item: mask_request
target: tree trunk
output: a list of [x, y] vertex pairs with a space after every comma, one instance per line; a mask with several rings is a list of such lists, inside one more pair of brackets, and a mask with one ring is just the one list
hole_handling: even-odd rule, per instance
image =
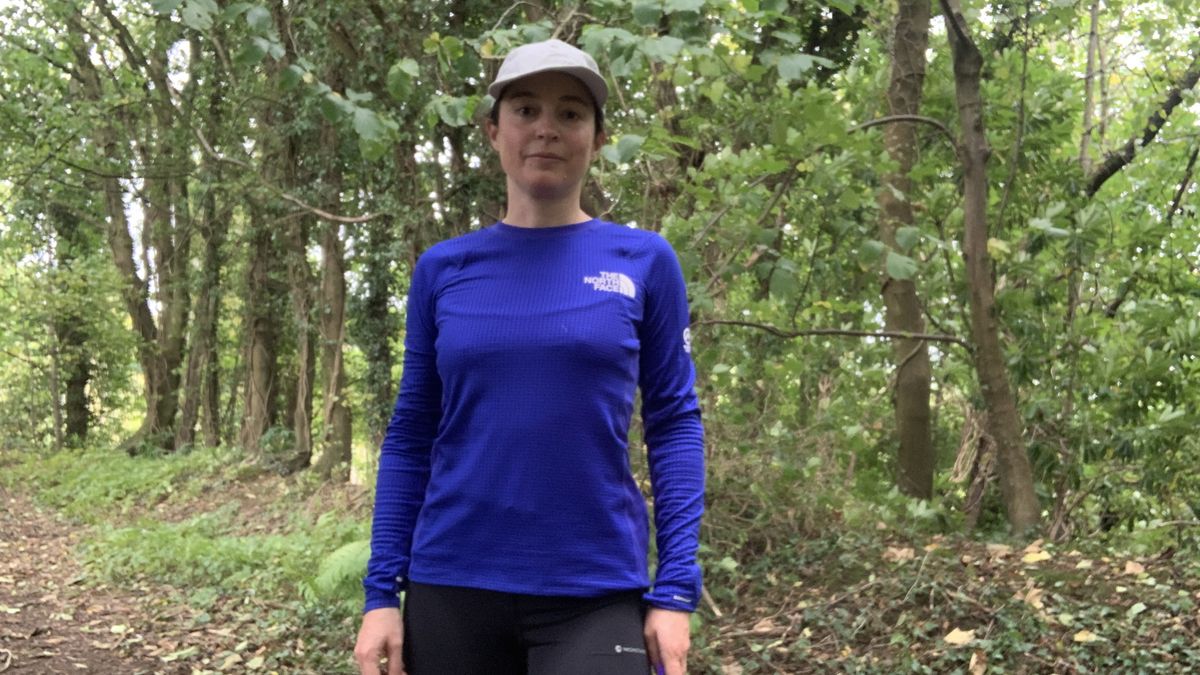
[[291, 425], [294, 436], [294, 450], [285, 468], [289, 473], [309, 467], [313, 450], [312, 437], [313, 377], [315, 362], [315, 352], [312, 345], [315, 332], [312, 325], [312, 276], [307, 258], [307, 254], [311, 217], [305, 214], [291, 220], [287, 232], [287, 266], [293, 317], [296, 333], [296, 376], [292, 392]]
[[972, 338], [975, 345], [974, 360], [983, 396], [987, 406], [988, 432], [996, 445], [999, 482], [1010, 525], [1014, 533], [1021, 534], [1039, 525], [1040, 511], [1034, 486], [1031, 464], [1023, 442], [1023, 432], [1014, 394], [1011, 387], [1000, 342], [990, 258], [988, 254], [987, 191], [986, 166], [990, 152], [985, 136], [980, 89], [982, 55], [973, 41], [957, 0], [941, 0], [953, 55], [956, 96], [962, 130], [959, 152], [964, 174], [964, 233], [963, 250], [969, 290]]
[[[899, 450], [896, 479], [897, 486], [904, 494], [925, 499], [932, 497], [935, 456], [930, 427], [930, 390], [931, 368], [927, 344], [922, 340], [899, 339], [891, 342], [897, 371], [894, 403]], [[919, 113], [922, 96], [930, 11], [929, 0], [900, 0], [895, 22], [891, 80], [887, 96], [890, 115], [915, 115]], [[879, 236], [890, 249], [898, 249], [896, 234], [898, 228], [913, 225], [914, 217], [910, 202], [912, 185], [909, 174], [916, 158], [918, 143], [915, 122], [897, 122], [884, 128], [885, 144], [890, 157], [898, 164], [897, 171], [884, 177], [884, 186], [877, 197], [880, 207]], [[925, 333], [920, 301], [913, 280], [889, 278], [884, 281], [885, 327], [890, 331]]]
[[260, 212], [255, 212], [246, 281], [247, 286], [244, 324], [247, 340], [244, 349], [245, 379], [243, 412], [239, 444], [250, 458], [261, 459], [261, 440], [264, 433], [275, 423], [276, 415], [275, 397], [278, 332], [273, 308], [270, 273], [271, 262], [275, 257], [271, 228], [264, 222], [268, 219]]
[[[344, 248], [339, 223], [328, 220], [322, 223], [322, 252], [323, 256], [320, 307], [321, 357], [323, 388], [323, 421], [320, 455], [315, 465], [319, 474], [328, 477], [339, 463], [349, 462], [351, 455], [351, 421], [349, 408], [345, 402], [345, 371], [343, 357], [343, 345], [345, 341], [345, 308], [346, 294]], [[323, 182], [331, 193], [326, 202], [333, 207], [331, 211], [340, 213], [341, 169], [337, 162], [338, 136], [335, 128], [327, 124], [322, 135], [322, 155], [331, 159], [329, 167]]]
[[[215, 188], [221, 181], [219, 161], [205, 159], [207, 182], [198, 229], [205, 246], [204, 256], [193, 311], [193, 324], [183, 394], [183, 403], [177, 428], [175, 446], [179, 448], [194, 443], [196, 424], [204, 408], [203, 432], [205, 444], [212, 448], [220, 444], [217, 404], [219, 367], [217, 349], [217, 327], [219, 318], [221, 269], [224, 263], [222, 251], [228, 228], [229, 212], [218, 212]], [[220, 106], [224, 94], [219, 83], [209, 98], [209, 109], [205, 125], [207, 138], [216, 138], [221, 119]], [[200, 53], [198, 41], [193, 41], [194, 53]]]
[[[51, 381], [56, 444], [80, 447], [87, 439], [91, 418], [87, 389], [91, 376], [91, 367], [83, 318], [73, 306], [68, 306], [53, 322], [52, 338], [54, 342]], [[87, 245], [83, 239], [78, 216], [60, 204], [52, 203], [47, 208], [48, 218], [55, 232], [55, 252], [56, 266], [61, 274], [69, 274], [74, 262]], [[66, 392], [60, 391], [64, 383]]]
[[1091, 160], [1090, 147], [1094, 123], [1094, 82], [1096, 78], [1096, 64], [1099, 48], [1098, 29], [1100, 0], [1093, 0], [1090, 15], [1090, 26], [1085, 79], [1085, 94], [1083, 114], [1083, 125], [1079, 159], [1082, 170], [1085, 175], [1091, 172]]
[[[122, 186], [115, 174], [93, 178], [102, 194], [106, 211], [105, 234], [115, 264], [124, 282], [122, 294], [134, 331], [139, 335], [138, 360], [142, 371], [145, 413], [141, 427], [124, 445], [130, 451], [144, 444], [165, 446], [169, 437], [164, 438], [164, 432], [173, 421], [174, 404], [164, 400], [171, 389], [167, 365], [160, 350], [159, 329], [150, 310], [148, 283], [139, 275], [134, 257], [133, 240], [126, 215]], [[84, 96], [89, 100], [100, 104], [104, 95], [100, 77], [90, 58], [90, 48], [83, 39], [87, 33], [77, 13], [69, 16], [67, 21], [72, 37], [70, 45], [75, 61], [77, 78]], [[95, 127], [95, 145], [112, 165], [120, 166], [126, 163], [110, 122], [102, 119]]]

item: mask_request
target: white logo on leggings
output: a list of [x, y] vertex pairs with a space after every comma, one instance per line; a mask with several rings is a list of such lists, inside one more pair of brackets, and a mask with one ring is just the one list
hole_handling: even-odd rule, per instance
[[635, 653], [645, 655], [647, 650], [639, 647], [620, 646], [619, 644], [614, 647], [616, 653]]

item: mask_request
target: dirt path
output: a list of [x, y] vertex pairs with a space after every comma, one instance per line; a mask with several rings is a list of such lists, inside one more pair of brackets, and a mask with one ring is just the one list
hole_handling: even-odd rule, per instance
[[162, 648], [144, 628], [153, 624], [147, 617], [145, 598], [123, 591], [85, 586], [84, 572], [75, 556], [80, 531], [36, 506], [28, 499], [0, 488], [0, 673], [115, 673], [130, 674], [190, 672], [190, 667], [165, 662], [153, 655]]

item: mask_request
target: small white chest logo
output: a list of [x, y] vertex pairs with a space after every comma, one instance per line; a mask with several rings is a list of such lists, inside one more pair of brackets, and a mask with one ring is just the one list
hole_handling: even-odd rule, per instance
[[591, 285], [595, 291], [616, 292], [632, 299], [636, 297], [636, 287], [632, 279], [622, 273], [602, 272], [595, 276], [584, 276], [583, 283]]

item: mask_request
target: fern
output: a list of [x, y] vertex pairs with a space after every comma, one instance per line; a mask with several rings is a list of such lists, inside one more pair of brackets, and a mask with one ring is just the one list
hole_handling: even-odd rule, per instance
[[370, 552], [370, 539], [361, 539], [344, 545], [328, 555], [320, 562], [317, 576], [310, 581], [309, 588], [317, 597], [346, 597], [361, 580], [365, 572]]

